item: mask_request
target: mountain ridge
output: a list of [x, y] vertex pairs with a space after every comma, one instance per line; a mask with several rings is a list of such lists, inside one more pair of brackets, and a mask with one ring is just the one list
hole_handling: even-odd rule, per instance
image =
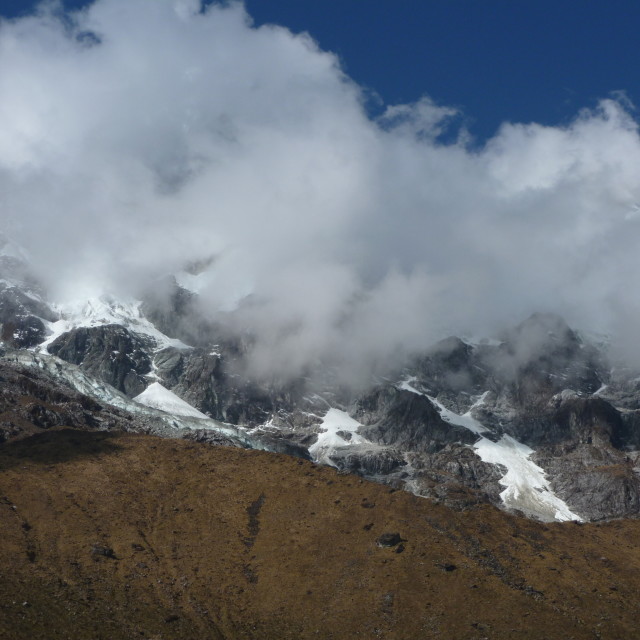
[[[50, 303], [18, 251], [13, 249], [0, 265], [0, 315], [7, 359], [45, 370], [83, 393], [138, 415], [155, 410], [153, 432], [184, 437], [191, 430], [212, 430], [212, 436], [246, 446], [293, 453], [461, 508], [477, 502], [487, 502], [541, 519], [600, 519], [635, 516], [640, 512], [640, 387], [631, 371], [626, 376], [615, 371], [601, 347], [588, 342], [558, 315], [538, 313], [489, 341], [449, 337], [395, 365], [365, 385], [348, 386], [333, 363], [315, 363], [304, 376], [266, 379], [253, 377], [246, 368], [253, 338], [239, 338], [205, 317], [196, 292], [184, 290], [174, 278], [164, 278], [162, 286], [138, 301], [106, 296], [65, 306]], [[134, 402], [155, 386], [167, 390], [155, 398], [153, 410]], [[173, 414], [180, 401], [192, 416]], [[329, 416], [343, 421], [327, 429]], [[215, 268], [215, 262], [203, 264], [202, 269]]]

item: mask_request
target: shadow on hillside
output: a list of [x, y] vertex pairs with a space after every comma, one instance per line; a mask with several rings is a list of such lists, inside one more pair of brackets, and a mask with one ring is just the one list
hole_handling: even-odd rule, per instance
[[48, 465], [58, 464], [84, 457], [118, 453], [123, 448], [114, 442], [120, 434], [108, 432], [90, 432], [77, 430], [69, 428], [65, 428], [39, 433], [26, 438], [1, 444], [0, 446], [0, 470], [8, 469], [29, 462]]

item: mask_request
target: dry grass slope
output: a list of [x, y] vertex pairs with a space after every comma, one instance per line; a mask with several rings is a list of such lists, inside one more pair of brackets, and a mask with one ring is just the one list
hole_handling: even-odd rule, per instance
[[[10, 639], [278, 639], [380, 638], [395, 639], [627, 639], [637, 637], [640, 583], [640, 521], [629, 521], [595, 525], [542, 525], [483, 506], [460, 514], [418, 498], [285, 456], [152, 438], [57, 429], [0, 446], [0, 637]], [[405, 542], [382, 548], [375, 543], [382, 534], [398, 532]]]

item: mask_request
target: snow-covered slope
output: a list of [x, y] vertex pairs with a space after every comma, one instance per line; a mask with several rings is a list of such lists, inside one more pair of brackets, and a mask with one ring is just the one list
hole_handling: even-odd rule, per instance
[[[519, 442], [509, 435], [503, 435], [497, 442], [487, 437], [492, 431], [472, 416], [472, 411], [483, 403], [488, 392], [484, 392], [467, 413], [459, 415], [448, 409], [434, 397], [426, 396], [438, 409], [443, 420], [451, 424], [463, 427], [478, 435], [479, 439], [473, 446], [474, 451], [485, 462], [506, 468], [506, 472], [500, 480], [500, 484], [505, 487], [500, 496], [503, 503], [508, 508], [521, 510], [527, 514], [548, 521], [582, 520], [578, 515], [572, 512], [566, 503], [553, 493], [543, 470], [530, 459], [535, 452], [529, 447]], [[421, 395], [425, 395], [413, 386], [414, 378], [410, 378], [397, 385], [403, 389]]]
[[[308, 450], [314, 460], [320, 463], [334, 465], [330, 458], [331, 455], [337, 448], [368, 443], [366, 439], [357, 434], [357, 430], [361, 425], [347, 413], [341, 410], [334, 408], [330, 408], [323, 418], [317, 440]], [[341, 431], [345, 436], [341, 435]]]
[[160, 410], [175, 416], [182, 416], [208, 420], [208, 416], [202, 413], [177, 396], [158, 382], [154, 382], [143, 392], [134, 398], [135, 401], [145, 406]]
[[[198, 429], [215, 431], [238, 442], [241, 446], [265, 448], [260, 442], [253, 443], [243, 430], [239, 429], [233, 425], [225, 424], [209, 418], [195, 409], [166, 389], [164, 393], [157, 389], [149, 395], [159, 400], [157, 404], [164, 405], [162, 409], [130, 399], [111, 386], [87, 374], [79, 367], [66, 362], [54, 356], [24, 351], [15, 351], [4, 354], [2, 357], [21, 365], [41, 369], [81, 393], [129, 413], [151, 419], [156, 426], [153, 431], [164, 435], [180, 435], [181, 430], [191, 430]], [[171, 412], [171, 407], [177, 407], [180, 412]], [[163, 397], [165, 402], [160, 401]]]
[[570, 520], [582, 521], [579, 516], [571, 511], [567, 504], [552, 491], [544, 471], [530, 459], [535, 451], [508, 435], [503, 435], [497, 443], [483, 436], [474, 446], [474, 450], [484, 462], [505, 466], [508, 472], [499, 481], [506, 488], [500, 495], [505, 507], [519, 509], [529, 515], [533, 515], [545, 520], [565, 521]]
[[160, 332], [141, 312], [141, 302], [137, 300], [120, 300], [107, 295], [53, 306], [60, 315], [60, 321], [47, 323], [47, 327], [50, 333], [38, 349], [45, 354], [48, 347], [56, 338], [73, 329], [81, 327], [93, 327], [112, 324], [116, 324], [124, 327], [137, 334], [151, 338], [155, 343], [157, 349], [172, 347], [179, 349], [189, 349], [190, 347], [179, 340], [171, 338]]

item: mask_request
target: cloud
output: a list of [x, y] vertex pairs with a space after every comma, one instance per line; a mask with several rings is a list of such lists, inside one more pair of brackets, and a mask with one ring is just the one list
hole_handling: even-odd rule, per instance
[[359, 370], [455, 332], [489, 333], [534, 311], [555, 311], [580, 327], [616, 332], [629, 341], [640, 311], [639, 253], [634, 243], [640, 229], [640, 139], [631, 106], [621, 97], [604, 99], [596, 109], [582, 111], [565, 127], [507, 123], [482, 147], [470, 145], [468, 132], [456, 129], [457, 111], [424, 98], [413, 104], [389, 106], [381, 119], [371, 120], [364, 107], [365, 93], [343, 71], [336, 56], [320, 49], [310, 36], [270, 25], [255, 28], [241, 3], [214, 4], [202, 10], [198, 1], [100, 0], [81, 12], [64, 13], [56, 3], [42, 5], [36, 15], [0, 23], [0, 213], [7, 231], [27, 246], [56, 296], [127, 288], [195, 259], [217, 256], [202, 295], [210, 317], [233, 314], [233, 324], [257, 336], [253, 360], [256, 370], [297, 371], [321, 357], [339, 356]]

